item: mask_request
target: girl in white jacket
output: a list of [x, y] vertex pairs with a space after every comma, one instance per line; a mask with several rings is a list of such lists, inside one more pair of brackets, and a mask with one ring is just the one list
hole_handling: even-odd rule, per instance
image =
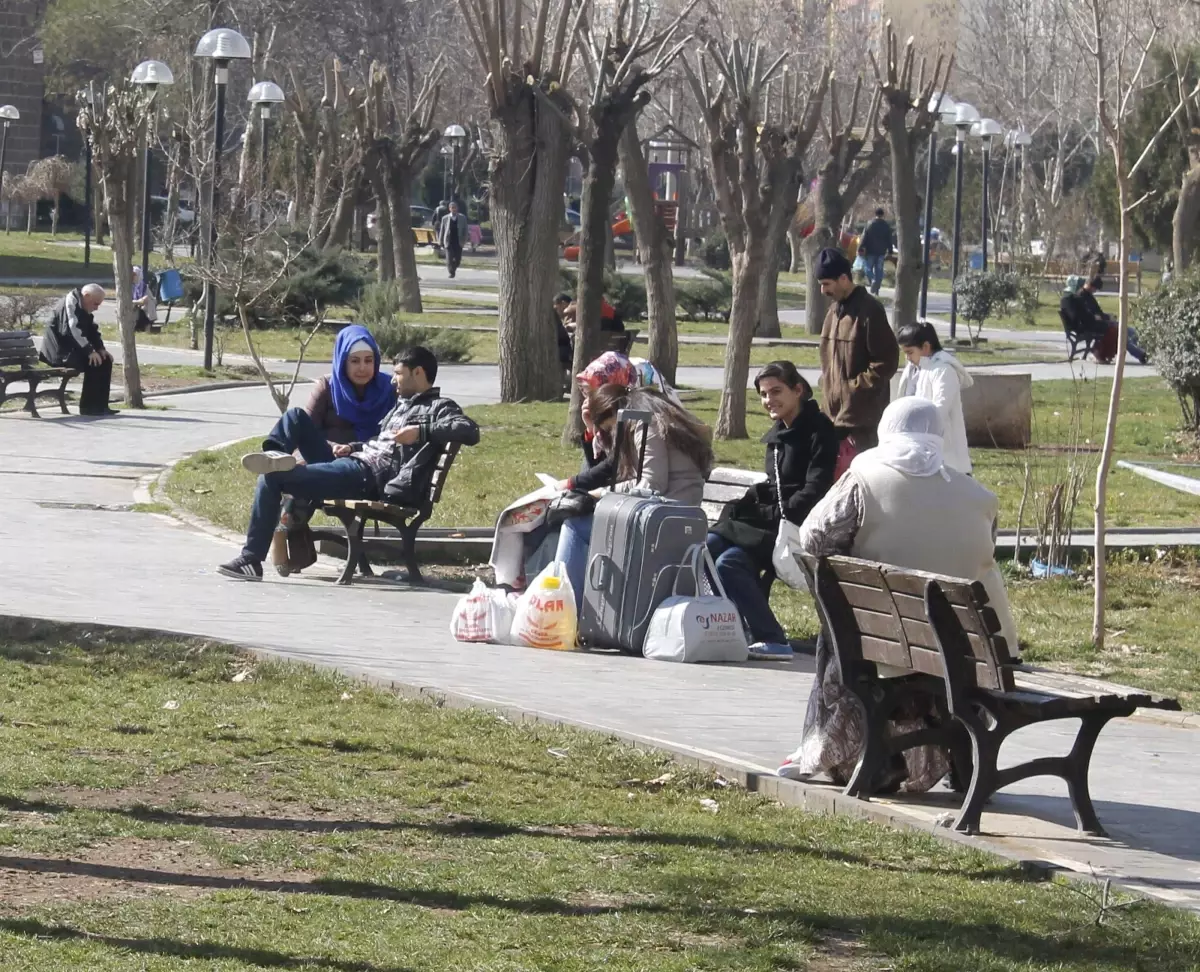
[[961, 396], [961, 390], [973, 386], [973, 379], [954, 354], [943, 350], [933, 324], [923, 322], [902, 327], [897, 336], [899, 344], [908, 362], [900, 377], [898, 397], [915, 396], [931, 401], [938, 409], [944, 424], [944, 464], [955, 470], [970, 476], [972, 467], [967, 441]]

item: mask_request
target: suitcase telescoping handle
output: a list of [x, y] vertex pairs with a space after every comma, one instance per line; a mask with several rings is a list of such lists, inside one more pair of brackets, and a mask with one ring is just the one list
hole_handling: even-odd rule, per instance
[[[619, 451], [619, 443], [623, 441], [624, 428], [627, 423], [640, 422], [646, 427], [639, 451], [636, 478], [639, 482], [642, 478], [646, 447], [649, 431], [649, 425], [653, 417], [651, 411], [625, 408], [618, 411], [617, 418], [618, 427], [616, 437], [617, 447]], [[613, 470], [613, 486], [616, 486], [619, 473], [619, 461], [614, 463]]]

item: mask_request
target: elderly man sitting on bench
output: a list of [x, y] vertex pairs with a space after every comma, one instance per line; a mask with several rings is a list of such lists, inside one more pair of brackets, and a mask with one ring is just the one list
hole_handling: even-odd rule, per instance
[[[480, 437], [479, 427], [433, 385], [439, 368], [435, 356], [427, 348], [416, 346], [402, 351], [395, 359], [394, 383], [399, 397], [395, 408], [384, 418], [379, 436], [344, 457], [335, 457], [323, 432], [299, 409], [282, 418], [263, 443], [263, 451], [243, 456], [243, 467], [259, 475], [246, 542], [240, 556], [218, 568], [219, 573], [238, 580], [257, 581], [263, 578], [262, 564], [269, 551], [273, 532], [278, 524], [283, 493], [315, 503], [330, 499], [378, 499], [401, 506], [417, 505], [429, 487], [441, 449], [448, 443], [477, 444]], [[292, 453], [298, 450], [304, 460], [301, 464]]]

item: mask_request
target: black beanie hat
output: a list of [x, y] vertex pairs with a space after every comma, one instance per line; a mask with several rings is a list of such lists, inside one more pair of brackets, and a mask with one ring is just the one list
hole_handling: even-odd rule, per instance
[[818, 280], [834, 280], [844, 276], [850, 277], [852, 273], [852, 267], [845, 255], [839, 249], [830, 247], [821, 250], [817, 257], [816, 275]]

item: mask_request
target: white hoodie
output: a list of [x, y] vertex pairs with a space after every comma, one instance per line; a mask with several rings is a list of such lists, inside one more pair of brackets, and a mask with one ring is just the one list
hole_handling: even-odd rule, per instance
[[971, 474], [972, 467], [966, 434], [960, 390], [973, 386], [974, 380], [954, 354], [942, 350], [921, 359], [919, 368], [908, 362], [901, 374], [897, 397], [914, 396], [929, 400], [936, 406], [942, 417], [945, 429], [943, 451], [945, 466], [962, 473]]

